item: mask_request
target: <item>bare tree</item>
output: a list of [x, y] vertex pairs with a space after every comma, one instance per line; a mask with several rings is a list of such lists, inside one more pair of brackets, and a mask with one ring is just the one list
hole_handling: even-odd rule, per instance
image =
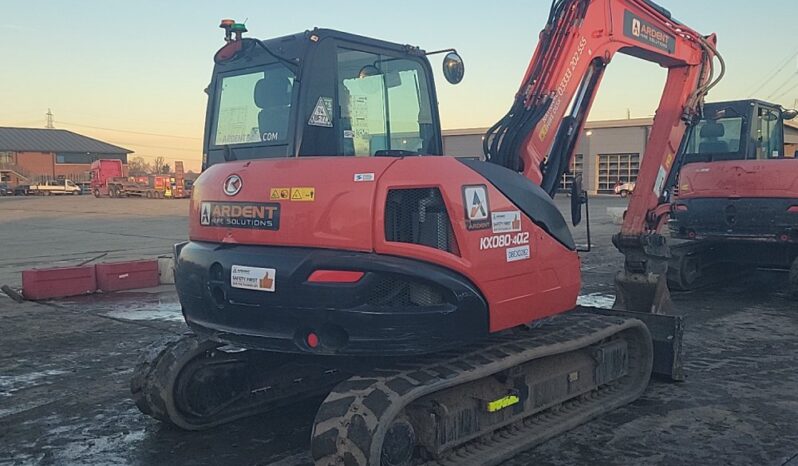
[[152, 170], [152, 166], [148, 163], [141, 157], [134, 157], [128, 160], [128, 174], [131, 176], [143, 176], [149, 174]]
[[164, 174], [164, 165], [166, 165], [166, 161], [165, 157], [161, 156], [156, 156], [151, 167], [151, 174]]

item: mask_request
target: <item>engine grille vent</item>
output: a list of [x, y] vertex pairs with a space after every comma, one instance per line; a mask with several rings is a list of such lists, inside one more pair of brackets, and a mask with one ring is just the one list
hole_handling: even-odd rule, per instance
[[421, 307], [438, 305], [444, 303], [444, 292], [436, 286], [406, 280], [399, 277], [382, 277], [370, 287], [365, 299], [368, 304], [379, 306], [421, 306]]
[[394, 189], [389, 191], [387, 198], [385, 212], [385, 227], [386, 241], [409, 243], [423, 245], [456, 254], [457, 248], [448, 213], [439, 189], [435, 188], [416, 188], [412, 189]]

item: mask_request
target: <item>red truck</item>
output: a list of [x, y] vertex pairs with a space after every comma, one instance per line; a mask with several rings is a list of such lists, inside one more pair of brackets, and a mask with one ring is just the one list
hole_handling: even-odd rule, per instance
[[159, 190], [155, 184], [146, 179], [132, 181], [124, 176], [122, 161], [115, 159], [101, 159], [93, 162], [91, 166], [91, 188], [95, 197], [101, 197], [106, 196], [114, 198], [119, 197], [131, 197], [164, 198], [164, 193], [163, 188]]

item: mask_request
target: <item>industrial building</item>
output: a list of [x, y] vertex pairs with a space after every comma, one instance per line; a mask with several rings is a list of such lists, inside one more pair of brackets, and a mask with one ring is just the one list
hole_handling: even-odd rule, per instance
[[[571, 173], [563, 176], [562, 188], [567, 191], [575, 174], [582, 174], [585, 189], [592, 194], [612, 194], [615, 182], [635, 182], [653, 122], [653, 118], [635, 118], [635, 119], [592, 121], [586, 123], [583, 135], [577, 145], [576, 153], [571, 165]], [[489, 128], [443, 130], [444, 154], [465, 157], [474, 157], [483, 155], [482, 145], [483, 137]], [[798, 146], [798, 124], [787, 122], [784, 129], [785, 145], [785, 155], [794, 157]]]
[[126, 171], [127, 157], [133, 151], [69, 131], [60, 129], [16, 128], [0, 127], [0, 180], [13, 186], [52, 179], [66, 178], [77, 182], [88, 181], [91, 162], [98, 159], [117, 159], [122, 160]]

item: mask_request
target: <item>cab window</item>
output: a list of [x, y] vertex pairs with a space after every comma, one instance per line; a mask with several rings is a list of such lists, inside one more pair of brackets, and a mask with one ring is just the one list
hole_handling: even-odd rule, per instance
[[218, 101], [215, 107], [213, 141], [216, 146], [262, 143], [282, 144], [287, 143], [294, 77], [292, 72], [280, 64], [272, 64], [264, 67], [256, 71], [222, 77], [218, 85]]
[[691, 130], [687, 146], [685, 150], [688, 162], [727, 159], [741, 159], [745, 157], [741, 152], [741, 137], [744, 125], [743, 117], [729, 117], [714, 119], [705, 119], [698, 122]]
[[344, 155], [366, 156], [395, 153], [419, 154], [432, 153], [436, 144], [427, 75], [420, 61], [354, 50], [339, 47], [337, 55], [338, 82], [338, 100], [340, 119], [340, 141]]

